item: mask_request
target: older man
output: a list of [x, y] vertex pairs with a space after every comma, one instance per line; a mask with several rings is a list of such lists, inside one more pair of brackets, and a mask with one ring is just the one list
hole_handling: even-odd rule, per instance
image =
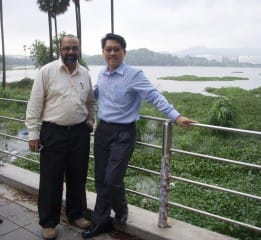
[[[89, 226], [90, 222], [82, 216], [86, 208], [86, 193], [85, 188], [88, 166], [90, 134], [94, 120], [95, 100], [93, 93], [91, 80], [87, 70], [78, 63], [79, 51], [79, 40], [74, 35], [65, 35], [60, 42], [60, 59], [49, 63], [41, 68], [34, 82], [26, 114], [26, 123], [29, 133], [29, 147], [31, 151], [40, 152], [40, 178], [38, 207], [40, 223], [42, 227], [42, 234], [45, 239], [52, 239], [56, 237], [56, 232], [55, 227], [60, 220], [63, 186], [64, 178], [66, 183], [66, 215], [69, 222], [81, 228], [85, 228]], [[40, 130], [39, 126], [39, 122], [43, 122]]]

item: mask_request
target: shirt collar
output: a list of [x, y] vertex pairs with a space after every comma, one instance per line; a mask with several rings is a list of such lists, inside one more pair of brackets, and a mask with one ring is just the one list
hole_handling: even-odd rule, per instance
[[103, 73], [107, 75], [113, 74], [116, 73], [122, 75], [124, 75], [124, 70], [125, 72], [126, 66], [127, 66], [125, 62], [122, 62], [113, 72], [109, 72], [108, 67], [108, 66], [105, 67]]

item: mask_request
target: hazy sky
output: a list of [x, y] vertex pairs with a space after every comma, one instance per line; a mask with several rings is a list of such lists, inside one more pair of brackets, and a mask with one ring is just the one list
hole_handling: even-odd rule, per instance
[[[196, 46], [205, 46], [211, 48], [231, 48], [246, 47], [261, 48], [261, 0], [114, 0], [114, 32], [124, 36], [127, 42], [127, 50], [142, 48], [147, 48], [154, 51], [166, 51], [173, 52]], [[3, 0], [3, 7], [6, 54], [24, 54], [23, 45], [31, 46], [33, 42], [37, 39], [45, 42], [47, 46], [49, 45], [48, 24], [47, 14], [40, 11], [37, 4], [37, 0]], [[82, 49], [84, 54], [101, 54], [100, 40], [106, 33], [111, 31], [110, 18], [110, 0], [93, 0], [89, 2], [81, 0], [82, 30]], [[74, 5], [71, 1], [68, 11], [64, 14], [57, 17], [58, 23], [58, 32], [63, 32], [76, 34]]]

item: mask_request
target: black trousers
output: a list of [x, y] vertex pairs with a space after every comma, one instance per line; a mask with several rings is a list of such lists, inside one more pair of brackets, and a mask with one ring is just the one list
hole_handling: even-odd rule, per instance
[[52, 123], [44, 122], [40, 134], [40, 141], [43, 146], [43, 148], [40, 153], [40, 179], [38, 205], [39, 219], [40, 219], [39, 224], [44, 227], [55, 227], [60, 221], [60, 215], [62, 203], [63, 183], [65, 177], [66, 185], [66, 215], [69, 220], [80, 218], [87, 207], [85, 186], [88, 168], [88, 164], [90, 145], [90, 130], [85, 122], [71, 127], [65, 127], [56, 125]]
[[93, 217], [93, 222], [97, 224], [105, 223], [109, 220], [111, 209], [120, 216], [127, 211], [127, 201], [125, 196], [124, 177], [127, 169], [128, 163], [134, 150], [136, 141], [136, 128], [135, 123], [127, 124], [119, 124], [107, 123], [103, 121], [100, 121], [95, 132], [94, 148], [95, 164], [95, 182], [97, 197]]

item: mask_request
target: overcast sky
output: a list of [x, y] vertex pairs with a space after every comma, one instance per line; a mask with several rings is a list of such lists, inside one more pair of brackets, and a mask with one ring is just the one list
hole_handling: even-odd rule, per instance
[[[154, 51], [166, 51], [173, 52], [196, 46], [203, 46], [211, 48], [238, 48], [242, 47], [261, 48], [261, 0], [114, 0], [114, 32], [123, 35], [127, 42], [127, 50], [143, 48], [147, 48]], [[37, 0], [3, 0], [3, 8], [6, 54], [24, 54], [23, 45], [31, 46], [35, 40], [40, 40], [45, 42], [47, 46], [49, 45], [48, 24], [47, 14], [40, 11], [37, 4]], [[93, 0], [89, 2], [81, 0], [82, 30], [82, 47], [83, 53], [91, 55], [101, 53], [100, 40], [106, 33], [111, 31], [110, 16], [110, 0]], [[68, 11], [64, 14], [57, 17], [58, 23], [58, 32], [63, 32], [76, 34], [74, 5], [71, 1]]]

